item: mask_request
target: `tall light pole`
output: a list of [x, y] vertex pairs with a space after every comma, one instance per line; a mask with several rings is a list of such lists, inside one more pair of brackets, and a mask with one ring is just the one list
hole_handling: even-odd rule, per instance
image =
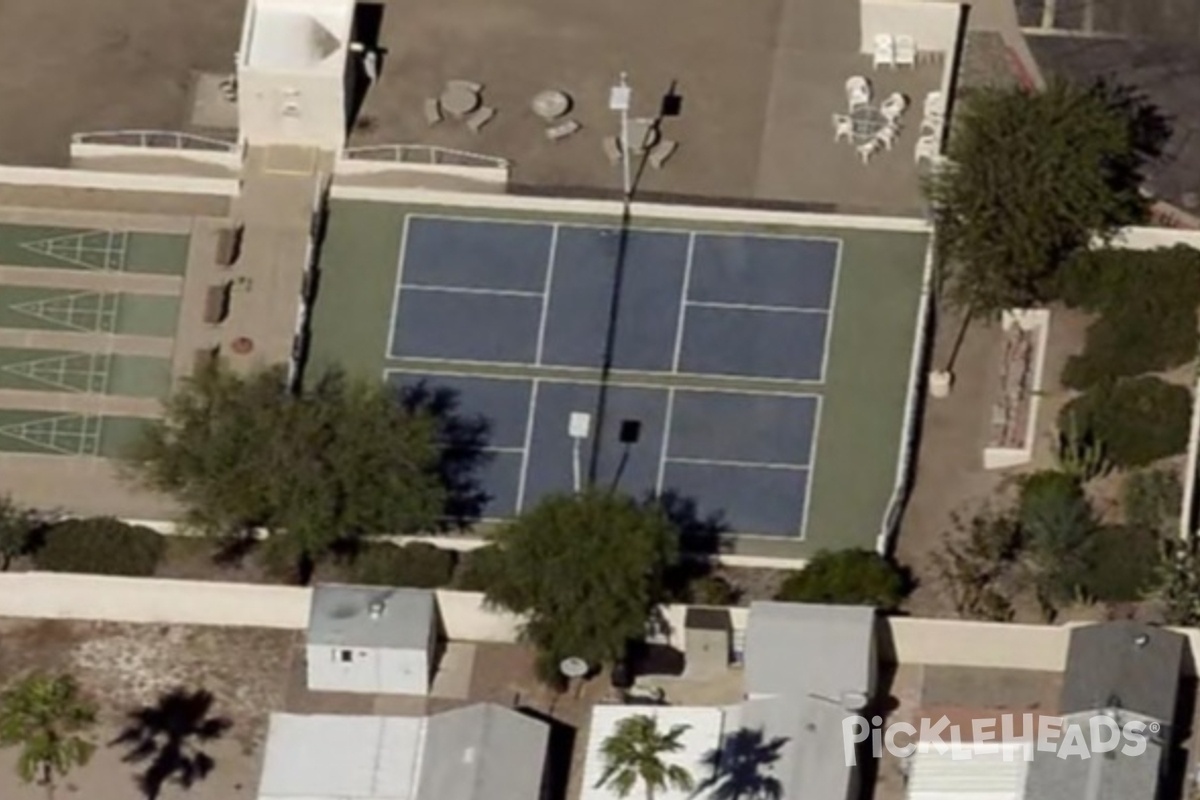
[[623, 198], [627, 204], [631, 198], [632, 192], [632, 183], [629, 132], [629, 113], [632, 96], [632, 89], [628, 84], [627, 73], [621, 71], [618, 84], [611, 89], [610, 96], [610, 109], [621, 113], [621, 156], [623, 172]]

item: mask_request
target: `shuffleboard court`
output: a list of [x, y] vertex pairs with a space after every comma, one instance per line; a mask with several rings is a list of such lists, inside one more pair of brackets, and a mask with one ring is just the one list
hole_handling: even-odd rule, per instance
[[99, 393], [137, 397], [163, 397], [168, 393], [171, 383], [171, 362], [166, 359], [115, 353], [60, 351], [26, 348], [0, 348], [0, 389], [35, 391], [55, 391], [77, 393]]
[[189, 243], [188, 235], [118, 230], [94, 230], [0, 223], [0, 265], [11, 266], [172, 275], [181, 275], [186, 271]]
[[91, 333], [110, 333], [166, 337], [173, 337], [176, 333], [180, 300], [174, 296], [68, 290], [25, 286], [0, 286], [0, 328], [13, 328]]
[[0, 452], [43, 455], [118, 458], [127, 452], [129, 447], [144, 430], [149, 421], [140, 418], [58, 413], [39, 411], [0, 409]]

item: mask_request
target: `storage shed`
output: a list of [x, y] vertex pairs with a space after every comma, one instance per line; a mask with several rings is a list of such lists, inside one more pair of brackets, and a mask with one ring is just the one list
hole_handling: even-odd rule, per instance
[[435, 597], [431, 591], [424, 590], [326, 584], [313, 589], [306, 644], [308, 688], [314, 690], [368, 693], [429, 694], [437, 634]]

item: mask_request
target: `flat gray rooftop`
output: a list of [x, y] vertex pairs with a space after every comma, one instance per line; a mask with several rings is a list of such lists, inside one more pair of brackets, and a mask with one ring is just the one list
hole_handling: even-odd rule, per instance
[[[315, 586], [312, 595], [307, 641], [312, 644], [424, 650], [428, 646], [435, 613], [433, 593], [425, 590], [326, 584]], [[377, 604], [378, 617], [372, 615], [372, 604]]]
[[[666, 96], [672, 97], [679, 113], [662, 119], [662, 136], [680, 143], [679, 151], [663, 170], [644, 169], [637, 187], [641, 196], [746, 203], [779, 202], [826, 210], [920, 213], [919, 183], [913, 157], [919, 117], [911, 120], [895, 149], [864, 166], [850, 144], [833, 142], [831, 114], [846, 111], [845, 80], [852, 75], [869, 76], [879, 99], [895, 91], [909, 95], [917, 106], [940, 82], [943, 66], [938, 60], [913, 69], [873, 72], [869, 58], [859, 54], [860, 25], [858, 3], [833, 0], [758, 0], [733, 4], [720, 0], [657, 0], [653, 3], [597, 3], [586, 0], [513, 0], [499, 5], [486, 0], [385, 0], [378, 43], [386, 50], [379, 81], [368, 91], [349, 145], [427, 144], [507, 158], [514, 163], [513, 180], [519, 190], [557, 194], [618, 192], [621, 174], [603, 156], [602, 138], [617, 133], [618, 119], [608, 106], [608, 91], [623, 69], [634, 87], [633, 115], [656, 117]], [[446, 80], [457, 78], [483, 83], [483, 102], [497, 109], [496, 118], [477, 135], [457, 121], [428, 127], [422, 111], [425, 99], [438, 96]], [[570, 116], [584, 126], [580, 132], [555, 144], [546, 140], [544, 123], [530, 111], [531, 97], [545, 88], [561, 88], [575, 101]]]
[[66, 166], [72, 133], [132, 128], [180, 130], [188, 128], [195, 75], [202, 72], [232, 72], [243, 15], [244, 0], [205, 0], [201, 2], [161, 2], [157, 0], [6, 0], [0, 7], [0, 136], [0, 162], [11, 165]]

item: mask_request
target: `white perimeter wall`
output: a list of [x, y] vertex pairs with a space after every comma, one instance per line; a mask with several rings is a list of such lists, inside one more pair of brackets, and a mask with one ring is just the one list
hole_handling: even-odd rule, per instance
[[[129, 578], [32, 572], [28, 573], [0, 573], [0, 617], [110, 621], [147, 623], [255, 627], [301, 630], [307, 627], [311, 591], [307, 588], [161, 579]], [[1029, 625], [899, 617], [888, 618], [884, 642], [880, 644], [881, 658], [911, 664], [1061, 671], [1065, 668], [1070, 626]], [[517, 641], [520, 618], [486, 608], [480, 593], [439, 590], [436, 594], [445, 632], [453, 640], [510, 642]], [[663, 639], [682, 648], [685, 606], [674, 605], [663, 608], [673, 634]], [[734, 630], [745, 629], [748, 609], [730, 609]], [[1200, 629], [1176, 629], [1190, 639], [1194, 654], [1200, 654]]]

